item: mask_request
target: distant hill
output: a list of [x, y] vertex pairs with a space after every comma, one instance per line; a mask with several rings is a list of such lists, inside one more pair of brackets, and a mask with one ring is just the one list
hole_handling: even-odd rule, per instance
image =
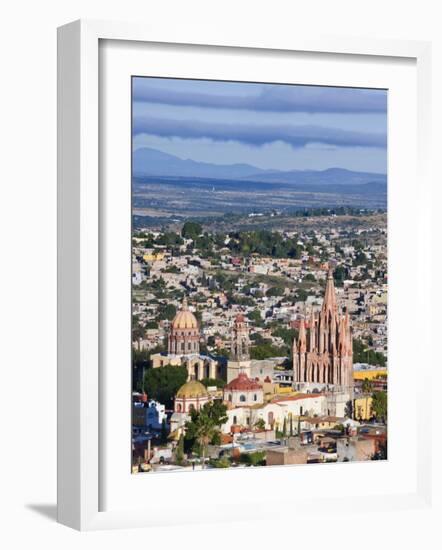
[[149, 148], [142, 148], [136, 150], [133, 154], [133, 175], [139, 176], [187, 177], [233, 179], [240, 179], [244, 177], [250, 176], [260, 170], [253, 166], [245, 164], [222, 165], [218, 165], [190, 160], [183, 160], [173, 155]]
[[387, 182], [387, 176], [383, 174], [356, 172], [340, 168], [331, 168], [323, 171], [307, 170], [293, 170], [289, 171], [263, 170], [251, 165], [245, 164], [219, 165], [189, 160], [183, 160], [173, 155], [149, 148], [139, 148], [133, 154], [133, 175], [137, 177], [150, 176], [188, 178], [204, 178], [228, 180], [243, 180], [257, 182], [275, 183], [293, 185], [318, 185], [322, 186], [329, 185], [351, 185], [378, 184], [383, 188]]

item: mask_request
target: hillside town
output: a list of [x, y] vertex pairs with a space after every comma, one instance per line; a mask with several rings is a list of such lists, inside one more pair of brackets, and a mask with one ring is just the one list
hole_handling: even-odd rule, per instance
[[387, 235], [386, 214], [367, 213], [351, 215], [324, 214], [295, 222], [271, 213], [271, 228], [265, 215], [250, 226], [250, 217], [224, 230], [223, 225], [192, 221], [161, 227], [136, 227], [132, 243], [133, 347], [133, 389], [132, 468], [134, 473], [228, 467], [243, 467], [385, 459], [387, 455]]

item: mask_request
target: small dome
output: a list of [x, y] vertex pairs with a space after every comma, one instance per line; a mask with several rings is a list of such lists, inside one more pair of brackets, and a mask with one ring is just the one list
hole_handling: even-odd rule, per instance
[[237, 378], [234, 379], [225, 386], [225, 390], [241, 391], [256, 390], [262, 389], [261, 385], [256, 381], [251, 379], [244, 373], [240, 373]]
[[198, 329], [198, 324], [197, 320], [195, 316], [192, 312], [188, 310], [187, 301], [186, 298], [183, 302], [182, 308], [176, 315], [172, 322], [172, 329]]
[[182, 386], [181, 386], [176, 395], [177, 398], [201, 398], [209, 396], [208, 392], [205, 386], [200, 382], [196, 380], [191, 380]]

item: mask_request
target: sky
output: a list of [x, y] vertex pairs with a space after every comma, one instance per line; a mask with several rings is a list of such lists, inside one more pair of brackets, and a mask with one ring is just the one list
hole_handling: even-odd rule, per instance
[[132, 127], [133, 149], [148, 147], [186, 159], [217, 164], [245, 163], [264, 169], [293, 170], [322, 170], [333, 167], [380, 173], [387, 173], [387, 90], [381, 90], [277, 84], [250, 83], [139, 77], [133, 77], [132, 86], [133, 116]]

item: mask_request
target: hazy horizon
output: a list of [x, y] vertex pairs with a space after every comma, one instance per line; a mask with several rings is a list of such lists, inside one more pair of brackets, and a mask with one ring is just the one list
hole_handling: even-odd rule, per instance
[[341, 168], [354, 171], [387, 174], [387, 90], [377, 90], [277, 84], [265, 84], [142, 77], [133, 77], [133, 101], [132, 142], [134, 151], [147, 147], [182, 159], [218, 165], [247, 164], [262, 170], [325, 170], [331, 168]]

